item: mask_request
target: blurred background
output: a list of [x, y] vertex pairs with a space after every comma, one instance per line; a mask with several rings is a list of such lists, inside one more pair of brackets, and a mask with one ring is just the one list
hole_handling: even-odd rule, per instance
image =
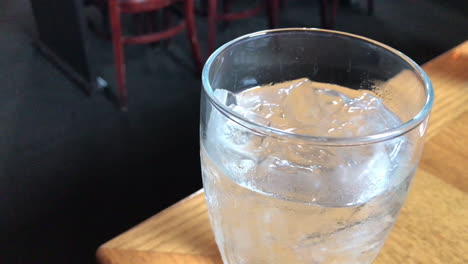
[[[187, 1], [162, 8], [131, 14], [121, 14], [120, 28], [108, 21], [116, 16], [104, 0], [0, 0], [0, 263], [93, 263], [95, 250], [101, 244], [184, 197], [201, 188], [198, 139], [200, 84], [199, 64], [203, 63], [213, 48], [244, 34], [273, 27], [325, 27], [366, 36], [392, 46], [422, 64], [462, 42], [468, 38], [468, 1], [464, 0], [341, 0], [289, 0], [277, 1], [278, 7], [268, 1], [235, 0], [227, 1], [193, 0], [195, 23], [186, 23], [186, 29], [166, 40], [140, 45], [122, 45], [124, 62], [117, 63], [119, 55], [112, 50], [125, 40], [115, 38], [119, 30], [125, 35], [152, 34], [154, 41], [162, 36], [153, 34], [190, 17]], [[209, 5], [218, 2], [215, 18], [221, 18], [223, 13], [251, 10], [260, 4], [265, 5], [232, 21], [211, 20]], [[131, 11], [134, 0], [114, 1], [121, 11]], [[116, 66], [126, 64], [126, 69], [116, 76]], [[119, 94], [118, 87], [128, 90], [128, 100], [123, 93]], [[117, 82], [118, 76], [127, 78], [125, 83]], [[187, 32], [198, 33], [187, 39]], [[200, 51], [198, 63], [196, 48]], [[193, 42], [195, 35], [199, 42]]]

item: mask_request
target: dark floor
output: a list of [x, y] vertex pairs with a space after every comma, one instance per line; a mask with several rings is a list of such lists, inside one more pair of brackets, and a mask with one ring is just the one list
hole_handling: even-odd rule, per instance
[[[122, 113], [103, 93], [88, 97], [42, 56], [31, 44], [36, 34], [29, 2], [25, 0], [1, 0], [0, 6], [0, 110], [0, 263], [93, 263], [95, 249], [102, 243], [201, 187], [198, 151], [198, 110], [200, 87], [199, 77], [193, 73], [189, 49], [184, 35], [178, 36], [167, 50], [145, 46], [134, 46], [127, 49], [128, 65], [129, 113]], [[342, 6], [339, 11], [336, 29], [366, 36], [381, 41], [402, 51], [421, 64], [468, 39], [468, 9], [465, 1], [421, 0], [376, 0], [375, 15], [365, 15], [365, 5]], [[320, 27], [316, 0], [289, 0], [281, 15], [280, 27]], [[114, 86], [111, 50], [108, 41], [92, 38], [93, 63], [98, 72]], [[226, 30], [219, 33], [219, 44], [246, 33], [263, 29], [267, 26], [264, 16], [231, 23]], [[202, 16], [199, 20], [200, 29], [206, 25]], [[200, 35], [204, 47], [206, 36]]]

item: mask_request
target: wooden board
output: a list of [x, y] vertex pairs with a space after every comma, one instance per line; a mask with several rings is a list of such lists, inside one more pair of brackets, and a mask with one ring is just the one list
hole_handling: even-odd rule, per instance
[[[386, 243], [375, 262], [379, 264], [424, 263], [468, 263], [468, 106], [468, 41], [429, 62], [424, 67], [435, 87], [436, 99], [428, 130], [425, 148], [418, 172], [412, 185], [410, 193], [399, 218]], [[97, 250], [97, 257], [100, 264], [131, 264], [180, 263], [195, 264], [222, 263], [210, 227], [203, 191], [201, 190], [104, 244]]]

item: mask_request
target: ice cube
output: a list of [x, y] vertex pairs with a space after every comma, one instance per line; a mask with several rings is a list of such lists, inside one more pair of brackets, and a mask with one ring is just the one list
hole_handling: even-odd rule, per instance
[[215, 97], [223, 104], [227, 106], [236, 105], [237, 103], [236, 95], [230, 91], [222, 89], [215, 89], [214, 92], [214, 97]]
[[[215, 143], [217, 163], [221, 164], [227, 170], [226, 174], [249, 187], [278, 197], [326, 206], [350, 206], [363, 203], [384, 192], [394, 180], [397, 168], [404, 158], [406, 139], [400, 138], [378, 143], [349, 147], [327, 147], [300, 141], [294, 142], [271, 137], [266, 137], [214, 111], [208, 126]], [[387, 109], [382, 101], [371, 92], [351, 89], [335, 85], [313, 82], [304, 78], [283, 83], [256, 87], [234, 94], [228, 91], [216, 90], [215, 96], [238, 114], [253, 122], [291, 132], [315, 136], [332, 137], [348, 137], [363, 136], [384, 131], [399, 125], [401, 121], [392, 112]]]

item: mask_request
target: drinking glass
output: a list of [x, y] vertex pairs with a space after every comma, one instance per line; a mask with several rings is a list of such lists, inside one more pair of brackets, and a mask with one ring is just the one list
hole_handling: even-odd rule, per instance
[[[258, 32], [240, 37], [227, 43], [214, 52], [206, 63], [202, 75], [203, 88], [201, 100], [200, 146], [203, 182], [212, 229], [224, 263], [228, 264], [293, 263], [371, 263], [379, 252], [403, 205], [423, 148], [423, 141], [434, 96], [430, 80], [417, 64], [399, 51], [371, 39], [347, 33], [320, 29], [289, 28]], [[272, 107], [271, 115], [280, 114], [276, 118], [298, 119], [313, 116], [313, 130], [299, 126], [289, 130], [274, 126], [270, 117], [258, 115], [267, 107]], [[304, 83], [316, 88], [304, 87], [308, 92], [298, 96], [289, 105], [284, 97], [299, 91]], [[267, 97], [278, 104], [268, 104], [259, 91], [273, 91]], [[247, 102], [260, 101], [252, 109]], [[274, 90], [279, 84], [285, 87]], [[325, 127], [337, 123], [337, 127]]]

